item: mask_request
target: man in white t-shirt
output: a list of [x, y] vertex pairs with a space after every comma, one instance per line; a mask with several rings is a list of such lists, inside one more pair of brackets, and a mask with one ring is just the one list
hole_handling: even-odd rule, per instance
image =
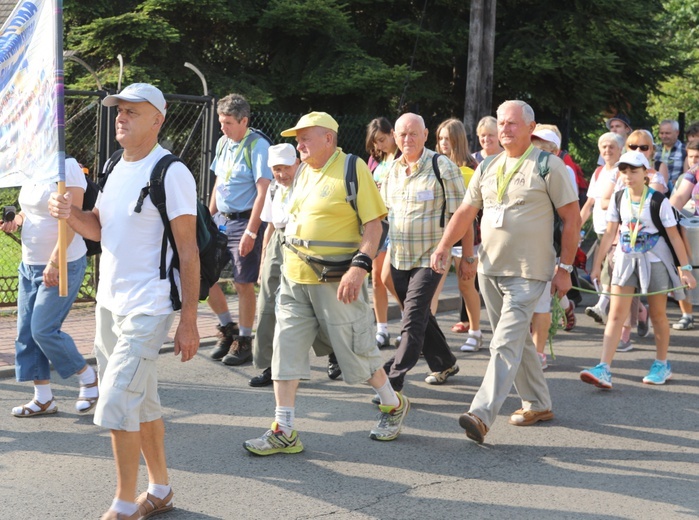
[[[164, 225], [158, 210], [146, 196], [140, 212], [134, 211], [141, 189], [147, 185], [154, 166], [168, 151], [158, 145], [158, 134], [166, 116], [166, 103], [162, 92], [152, 85], [140, 83], [128, 86], [120, 94], [107, 96], [102, 105], [117, 107], [116, 138], [123, 148], [123, 156], [110, 174], [92, 212], [71, 206], [71, 197], [53, 194], [48, 207], [54, 217], [67, 219], [68, 224], [85, 238], [101, 240], [102, 250], [99, 285], [97, 295], [95, 352], [99, 367], [100, 398], [96, 408], [94, 423], [111, 429], [112, 444], [117, 468], [117, 487], [115, 497], [103, 520], [136, 519], [173, 509], [164, 448], [164, 426], [158, 393], [155, 361], [174, 319], [169, 279], [160, 279], [159, 268]], [[196, 238], [196, 185], [190, 171], [179, 161], [168, 168], [164, 183], [167, 202], [167, 212], [179, 259], [178, 287], [182, 304], [180, 321], [175, 336], [175, 355], [181, 354], [182, 362], [192, 359], [200, 342], [196, 322], [199, 290], [199, 259]], [[148, 490], [135, 498], [141, 453], [146, 463], [149, 477]], [[168, 240], [166, 258], [169, 266], [174, 254]]]

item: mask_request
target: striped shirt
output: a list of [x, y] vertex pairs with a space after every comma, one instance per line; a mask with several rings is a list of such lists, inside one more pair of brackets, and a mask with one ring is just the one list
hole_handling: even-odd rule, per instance
[[671, 188], [677, 180], [684, 172], [684, 160], [686, 156], [686, 151], [682, 142], [677, 140], [673, 146], [668, 150], [661, 144], [657, 150], [654, 159], [656, 163], [661, 162], [666, 164], [668, 168], [668, 172], [669, 176], [668, 181], [668, 186]]
[[390, 262], [393, 267], [400, 270], [409, 270], [414, 268], [430, 266], [430, 256], [434, 251], [442, 237], [444, 229], [440, 225], [440, 218], [446, 196], [445, 224], [460, 205], [465, 195], [464, 181], [459, 168], [451, 161], [443, 155], [438, 158], [438, 164], [444, 188], [440, 185], [433, 170], [433, 162], [434, 151], [424, 149], [421, 157], [413, 167], [409, 167], [403, 158], [394, 161], [381, 187], [381, 193], [389, 212]]

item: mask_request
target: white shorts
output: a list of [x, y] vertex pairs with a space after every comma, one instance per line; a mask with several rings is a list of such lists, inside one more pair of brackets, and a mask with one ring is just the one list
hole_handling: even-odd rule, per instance
[[534, 312], [540, 314], [550, 313], [552, 308], [551, 303], [552, 303], [551, 288], [551, 282], [547, 282], [544, 291], [541, 296], [537, 302]]
[[166, 339], [174, 318], [174, 313], [156, 316], [137, 314], [125, 316], [116, 315], [98, 304], [96, 308], [96, 324], [95, 355], [98, 362], [100, 395], [95, 409], [94, 424], [114, 430], [133, 431], [140, 431], [140, 423], [153, 421], [163, 417], [157, 387], [157, 371], [156, 362], [160, 348]]

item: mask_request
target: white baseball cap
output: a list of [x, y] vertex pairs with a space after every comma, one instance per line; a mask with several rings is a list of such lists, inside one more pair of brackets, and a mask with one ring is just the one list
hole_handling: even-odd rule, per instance
[[107, 96], [102, 100], [102, 105], [107, 107], [116, 106], [120, 100], [132, 102], [148, 102], [154, 106], [164, 117], [166, 114], [166, 109], [167, 105], [163, 93], [156, 87], [150, 84], [144, 83], [134, 83], [123, 89], [120, 93]]
[[615, 165], [618, 169], [622, 164], [627, 165], [634, 167], [638, 167], [643, 166], [647, 169], [651, 168], [645, 155], [638, 151], [628, 151], [621, 155], [620, 159]]
[[269, 147], [268, 154], [268, 166], [271, 168], [275, 166], [282, 165], [290, 166], [295, 164], [297, 157], [295, 148], [289, 142], [275, 145]]
[[532, 137], [536, 137], [544, 141], [552, 142], [556, 147], [556, 148], [560, 149], [561, 141], [557, 134], [553, 131], [548, 129], [539, 129], [532, 132]]

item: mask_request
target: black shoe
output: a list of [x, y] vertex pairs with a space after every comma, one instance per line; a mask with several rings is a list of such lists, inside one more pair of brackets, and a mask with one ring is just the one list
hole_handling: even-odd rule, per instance
[[239, 328], [234, 321], [223, 326], [221, 325], [217, 325], [218, 332], [218, 341], [214, 349], [210, 354], [210, 357], [215, 360], [220, 360], [228, 353], [235, 338], [239, 333]]
[[340, 367], [334, 354], [330, 354], [328, 358], [328, 363], [327, 372], [329, 379], [335, 380], [340, 377], [341, 373], [342, 373]]
[[249, 380], [248, 384], [252, 387], [262, 387], [271, 385], [273, 382], [271, 375], [271, 368], [267, 368], [259, 375]]
[[237, 336], [234, 340], [227, 355], [222, 360], [223, 363], [229, 366], [239, 366], [252, 360], [252, 338], [249, 336]]

